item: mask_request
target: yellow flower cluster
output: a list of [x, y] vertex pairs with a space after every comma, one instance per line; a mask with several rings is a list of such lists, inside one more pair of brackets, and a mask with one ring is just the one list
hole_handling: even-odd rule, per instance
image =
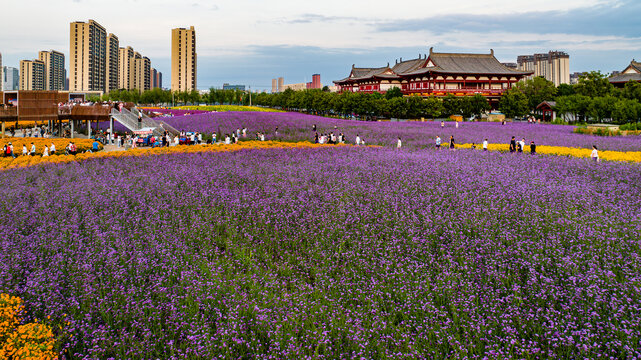
[[[563, 156], [569, 156], [581, 158], [590, 158], [592, 150], [590, 149], [555, 146], [537, 145], [536, 151], [540, 154]], [[600, 160], [631, 162], [641, 162], [641, 152], [604, 151], [599, 151], [599, 156]], [[488, 151], [498, 151], [505, 152], [509, 151], [509, 144], [488, 144]], [[463, 144], [461, 145], [456, 145], [457, 148], [471, 148], [471, 144]], [[527, 145], [523, 152], [529, 152], [529, 148]], [[476, 144], [478, 150], [482, 147], [478, 144]]]
[[[126, 151], [120, 151], [85, 153], [80, 153], [76, 156], [66, 155], [43, 157], [39, 157], [21, 156], [15, 159], [10, 157], [0, 158], [0, 170], [9, 168], [33, 166], [34, 165], [50, 163], [63, 163], [97, 158], [135, 156], [145, 156], [180, 153], [219, 152], [237, 151], [247, 149], [267, 149], [290, 148], [309, 148], [326, 147], [329, 145], [314, 144], [306, 142], [295, 143], [291, 143], [268, 141], [263, 142], [259, 141], [247, 141], [236, 144], [226, 145], [202, 145], [165, 147], [159, 148], [139, 148]], [[331, 145], [334, 146], [348, 146], [346, 145]]]
[[21, 314], [24, 308], [22, 304], [22, 300], [18, 297], [13, 297], [7, 294], [0, 294], [0, 341], [2, 341], [8, 334], [19, 322]]
[[210, 105], [208, 106], [186, 106], [174, 107], [171, 109], [184, 110], [194, 110], [211, 111], [228, 112], [232, 111], [237, 112], [282, 112], [282, 111], [274, 109], [252, 106], [226, 105]]
[[[14, 148], [14, 154], [19, 157], [22, 155], [22, 146], [26, 145], [28, 151], [31, 151], [31, 143], [33, 142], [36, 147], [36, 155], [42, 155], [45, 146], [50, 147], [52, 143], [55, 145], [57, 154], [63, 153], [66, 146], [72, 141], [76, 145], [78, 152], [85, 151], [92, 148], [93, 140], [89, 139], [75, 139], [53, 138], [33, 138], [29, 137], [25, 138], [19, 137], [7, 137], [3, 138], [0, 138], [0, 152], [4, 149], [4, 145], [12, 144]], [[98, 148], [103, 149], [101, 143]], [[4, 154], [0, 154], [0, 156], [4, 156]]]
[[22, 300], [18, 297], [13, 297], [6, 294], [0, 294], [0, 360], [6, 360], [31, 359], [36, 360], [53, 359], [58, 358], [53, 349], [54, 349], [55, 339], [51, 328], [43, 323], [36, 322], [18, 326], [23, 309]]

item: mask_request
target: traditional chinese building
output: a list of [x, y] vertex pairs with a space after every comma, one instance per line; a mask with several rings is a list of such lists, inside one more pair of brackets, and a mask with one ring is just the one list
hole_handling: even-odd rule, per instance
[[431, 47], [429, 55], [420, 56], [416, 59], [397, 61], [392, 67], [388, 65], [380, 68], [358, 68], [353, 66], [348, 77], [334, 82], [339, 87], [339, 91], [346, 91], [370, 93], [379, 92], [383, 93], [394, 87], [399, 87], [404, 95], [418, 94], [425, 97], [430, 96], [445, 96], [449, 94], [461, 96], [480, 94], [492, 101], [498, 101], [505, 91], [511, 88], [513, 84], [532, 74], [532, 71], [522, 71], [510, 68], [499, 62], [494, 56], [493, 50], [488, 54], [440, 53], [433, 52]]
[[634, 81], [641, 82], [641, 63], [634, 60], [632, 60], [629, 66], [624, 70], [620, 73], [609, 78], [610, 83], [611, 83], [615, 86], [619, 87], [623, 87], [628, 81]]

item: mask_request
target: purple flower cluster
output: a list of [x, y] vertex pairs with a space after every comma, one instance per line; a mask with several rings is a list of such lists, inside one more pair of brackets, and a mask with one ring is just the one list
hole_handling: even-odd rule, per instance
[[[440, 122], [368, 122], [326, 118], [296, 113], [269, 113], [223, 112], [199, 114], [168, 119], [169, 124], [180, 130], [208, 133], [217, 132], [230, 133], [238, 128], [247, 127], [249, 133], [254, 134], [258, 132], [267, 133], [267, 139], [289, 141], [312, 141], [314, 137], [312, 126], [316, 124], [318, 133], [344, 133], [350, 143], [354, 143], [357, 134], [370, 145], [395, 146], [399, 136], [406, 146], [418, 148], [433, 148], [435, 136], [440, 136], [445, 143], [452, 135], [457, 143], [482, 143], [486, 137], [490, 143], [508, 143], [513, 135], [518, 139], [525, 138], [527, 143], [534, 141], [539, 145], [550, 145], [583, 148], [590, 148], [595, 145], [602, 150], [631, 151], [641, 151], [641, 136], [613, 137], [603, 137], [591, 135], [573, 134], [573, 126], [566, 126], [543, 124], [509, 123], [504, 126], [499, 123], [461, 123], [458, 129], [453, 122], [446, 122], [443, 129]], [[274, 134], [277, 126], [279, 130], [278, 135]]]
[[641, 357], [641, 260], [641, 171], [638, 165], [591, 162], [575, 158], [522, 156], [474, 151], [399, 151], [371, 148], [343, 148], [248, 151], [102, 159], [0, 171], [4, 194], [0, 199], [0, 291], [23, 297], [32, 318], [70, 316], [73, 341], [67, 345], [73, 358], [504, 358], [606, 358], [629, 359]]
[[146, 111], [162, 114], [170, 114], [174, 116], [184, 116], [190, 114], [199, 114], [208, 113], [208, 111], [200, 110], [193, 110], [171, 109], [166, 109], [154, 108]]

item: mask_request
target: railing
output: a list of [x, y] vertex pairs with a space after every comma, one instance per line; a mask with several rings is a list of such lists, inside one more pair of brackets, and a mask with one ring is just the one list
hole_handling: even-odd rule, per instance
[[124, 108], [120, 111], [113, 109], [111, 115], [114, 119], [130, 130], [135, 131], [146, 127], [154, 129], [152, 133], [156, 136], [164, 135], [164, 130], [174, 135], [180, 134], [179, 132], [168, 124], [164, 122], [157, 122], [148, 117], [143, 115], [142, 120], [139, 124], [138, 117], [136, 113]]
[[17, 108], [15, 107], [9, 107], [5, 108], [0, 108], [0, 118], [4, 118], [2, 117], [9, 118], [16, 118], [17, 116]]
[[479, 94], [486, 96], [501, 96], [508, 89], [411, 89], [407, 90], [403, 90], [404, 93], [408, 93], [415, 94], [420, 93], [432, 95], [444, 95], [451, 94], [458, 95], [458, 94], [462, 95]]

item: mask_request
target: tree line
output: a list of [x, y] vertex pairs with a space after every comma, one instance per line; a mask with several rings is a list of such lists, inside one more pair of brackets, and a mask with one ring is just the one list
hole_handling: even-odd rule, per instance
[[[215, 104], [246, 105], [252, 104], [292, 111], [296, 111], [328, 116], [357, 116], [362, 119], [391, 118], [435, 118], [459, 115], [468, 118], [474, 115], [478, 116], [492, 109], [487, 99], [481, 95], [459, 97], [451, 95], [441, 98], [436, 97], [404, 96], [399, 88], [393, 88], [385, 93], [331, 93], [327, 87], [321, 90], [315, 89], [296, 91], [289, 89], [280, 93], [254, 93], [238, 90], [223, 90], [211, 88], [208, 93], [201, 95], [198, 91], [172, 92], [168, 90], [154, 89], [142, 92], [138, 91], [116, 90], [93, 100], [134, 102], [140, 104], [159, 105]], [[631, 81], [622, 88], [616, 88], [608, 80], [607, 76], [599, 72], [591, 72], [583, 75], [575, 85], [562, 84], [556, 88], [552, 82], [541, 77], [519, 82], [500, 98], [498, 109], [509, 118], [526, 116], [535, 112], [537, 106], [545, 101], [556, 101], [555, 111], [565, 122], [611, 122], [620, 124], [641, 121], [641, 83]]]
[[248, 92], [240, 90], [224, 90], [211, 88], [208, 93], [201, 95], [199, 91], [195, 90], [189, 91], [173, 91], [157, 88], [145, 91], [133, 90], [114, 90], [100, 97], [95, 96], [87, 99], [94, 102], [105, 101], [119, 101], [150, 105], [195, 105], [203, 103], [210, 104], [249, 105], [250, 100], [250, 96]]

